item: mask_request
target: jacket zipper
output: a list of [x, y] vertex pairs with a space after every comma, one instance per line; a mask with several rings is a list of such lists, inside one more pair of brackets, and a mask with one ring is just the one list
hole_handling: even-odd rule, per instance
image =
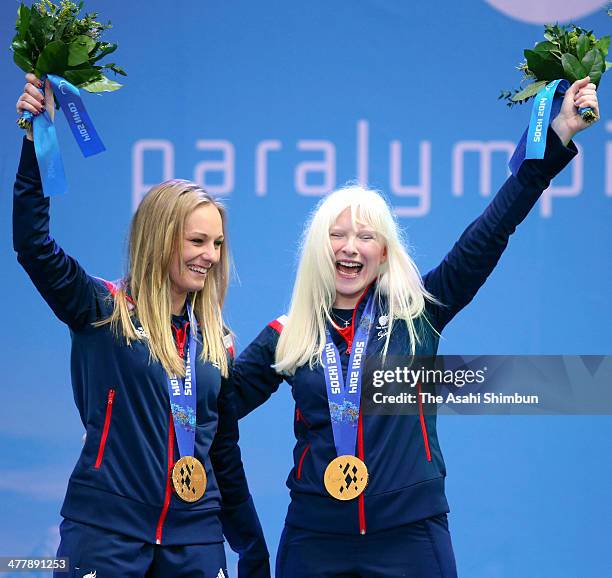
[[[301, 476], [302, 468], [304, 460], [310, 448], [310, 444], [307, 444], [302, 453], [298, 463], [296, 474], [296, 479], [300, 480]], [[296, 407], [295, 414], [295, 419], [296, 423], [302, 422], [306, 428], [310, 428], [310, 423], [306, 419], [301, 411], [299, 407]]]
[[[167, 456], [168, 457], [166, 477], [166, 484], [163, 508], [159, 518], [156, 530], [156, 544], [161, 544], [163, 531], [163, 527], [167, 514], [171, 500], [172, 492], [172, 485], [171, 478], [174, 465], [174, 427], [172, 413], [171, 410], [169, 416]], [[187, 336], [187, 330], [189, 326], [189, 321], [184, 326], [178, 329], [171, 325], [171, 327], [175, 334], [177, 349], [180, 357], [184, 358], [185, 352], [184, 352]]]
[[351, 325], [351, 330], [350, 335], [348, 339], [345, 338], [347, 342], [347, 347], [346, 354], [350, 355], [351, 352], [355, 329], [355, 321], [358, 308], [361, 302], [373, 284], [374, 280], [363, 292], [354, 308], [353, 313]]
[[95, 469], [99, 469], [101, 466], [103, 458], [111, 420], [115, 390], [111, 388], [108, 392], [107, 397], [107, 401], [105, 419], [97, 456], [94, 467]]
[[[353, 313], [351, 326], [351, 333], [348, 339], [341, 333], [347, 342], [347, 347], [346, 354], [350, 355], [354, 338], [355, 322], [357, 311], [360, 304], [374, 282], [374, 280], [363, 292], [354, 308]], [[365, 503], [364, 493], [361, 493], [358, 497], [358, 510], [360, 534], [365, 536], [366, 532]], [[361, 410], [359, 416], [358, 423], [357, 442], [358, 458], [365, 463], [363, 432], [363, 424]]]
[[189, 326], [189, 321], [182, 327], [178, 329], [171, 325], [173, 331], [175, 335], [176, 344], [178, 353], [181, 358], [184, 358], [185, 352], [185, 346], [187, 338], [187, 330]]
[[418, 398], [419, 416], [420, 422], [424, 443], [425, 450], [427, 461], [431, 462], [431, 455], [426, 424], [424, 416], [421, 395], [421, 388], [420, 383], [417, 383], [417, 392]]
[[156, 530], [156, 544], [161, 544], [164, 523], [170, 504], [172, 492], [171, 479], [172, 471], [174, 464], [174, 428], [172, 414], [171, 412], [169, 417], [168, 440], [168, 457], [167, 468], [166, 485], [164, 503], [158, 522]]
[[299, 407], [296, 408], [295, 416], [295, 420], [296, 422], [300, 422], [300, 421], [304, 424], [306, 428], [310, 428], [310, 423], [306, 419], [301, 411]]
[[300, 480], [301, 476], [302, 466], [305, 458], [310, 448], [310, 444], [307, 444], [301, 455], [298, 465], [296, 477], [297, 480]]

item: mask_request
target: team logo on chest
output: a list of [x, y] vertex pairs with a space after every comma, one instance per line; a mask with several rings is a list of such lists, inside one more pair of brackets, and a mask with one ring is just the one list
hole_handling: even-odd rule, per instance
[[140, 326], [136, 328], [136, 335], [137, 333], [139, 339], [148, 339], [149, 337], [145, 330], [144, 331], [143, 327]]
[[389, 315], [382, 315], [378, 318], [378, 322], [376, 326], [377, 336], [377, 340], [380, 340], [388, 335], [389, 331]]

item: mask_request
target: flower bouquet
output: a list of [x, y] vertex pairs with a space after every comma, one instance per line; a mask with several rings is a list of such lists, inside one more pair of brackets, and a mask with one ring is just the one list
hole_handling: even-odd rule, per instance
[[[115, 51], [118, 45], [102, 40], [102, 35], [112, 25], [99, 23], [97, 12], [78, 17], [84, 5], [82, 1], [77, 4], [68, 0], [39, 0], [29, 7], [23, 3], [19, 6], [16, 24], [16, 32], [11, 45], [14, 61], [25, 72], [32, 73], [40, 79], [49, 81], [55, 97], [56, 106], [63, 111], [73, 134], [84, 156], [96, 154], [105, 150], [81, 99], [79, 88], [94, 93], [118, 90], [122, 85], [106, 77], [107, 70], [125, 77], [125, 71], [114, 63], [101, 64], [101, 60]], [[45, 193], [50, 195], [65, 192], [66, 184], [53, 121], [45, 111], [35, 117], [29, 112], [24, 112], [17, 122], [22, 129], [33, 128], [35, 147]]]
[[[510, 162], [510, 169], [515, 176], [524, 159], [543, 159], [545, 153], [548, 127], [553, 118], [559, 113], [563, 96], [571, 84], [588, 76], [591, 82], [598, 85], [604, 73], [612, 64], [605, 61], [610, 43], [610, 36], [605, 36], [598, 39], [594, 34], [575, 25], [561, 26], [556, 24], [545, 26], [544, 41], [538, 42], [533, 49], [524, 50], [525, 59], [517, 68], [523, 72], [522, 83], [528, 83], [525, 87], [511, 91], [502, 91], [499, 98], [507, 101], [508, 106], [534, 99], [529, 126], [523, 135]], [[596, 112], [590, 108], [577, 109], [585, 122], [590, 123], [597, 120]]]
[[[572, 83], [588, 76], [593, 84], [598, 85], [604, 72], [611, 67], [612, 63], [606, 61], [610, 43], [610, 35], [597, 39], [593, 33], [574, 25], [564, 26], [555, 25], [545, 25], [544, 40], [536, 44], [534, 48], [524, 50], [525, 59], [517, 68], [523, 72], [522, 83], [530, 83], [523, 88], [510, 91], [502, 91], [499, 98], [507, 101], [508, 106], [525, 102], [534, 97], [551, 82], [557, 79], [565, 79]], [[580, 110], [583, 120], [590, 122], [596, 120], [594, 112], [590, 109]]]

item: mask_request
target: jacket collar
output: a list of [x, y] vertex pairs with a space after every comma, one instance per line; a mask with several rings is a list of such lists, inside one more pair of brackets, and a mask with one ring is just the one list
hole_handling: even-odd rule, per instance
[[355, 328], [358, 324], [364, 311], [366, 305], [369, 299], [374, 293], [376, 289], [376, 280], [374, 280], [362, 293], [353, 311], [352, 323], [349, 327], [342, 329], [332, 323], [331, 326], [335, 332], [343, 338], [347, 345], [347, 353], [350, 353], [352, 342], [354, 338]]

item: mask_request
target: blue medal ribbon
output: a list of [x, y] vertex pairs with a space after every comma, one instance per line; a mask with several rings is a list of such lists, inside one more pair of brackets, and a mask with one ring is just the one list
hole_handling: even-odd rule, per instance
[[197, 322], [189, 300], [186, 305], [190, 324], [190, 330], [187, 351], [185, 357], [185, 367], [186, 373], [184, 379], [174, 376], [167, 375], [167, 384], [175, 431], [180, 457], [193, 456], [195, 447], [197, 387], [195, 360], [197, 353], [196, 337], [197, 333]]
[[515, 177], [524, 159], [543, 159], [545, 153], [548, 127], [550, 123], [559, 113], [563, 100], [563, 96], [571, 84], [566, 79], [559, 79], [549, 83], [537, 93], [532, 109], [529, 127], [523, 134], [509, 163], [512, 173]]
[[375, 298], [371, 296], [366, 305], [354, 338], [347, 372], [348, 386], [345, 382], [341, 365], [339, 352], [331, 337], [330, 331], [326, 328], [326, 342], [323, 354], [323, 363], [332, 429], [337, 456], [348, 455], [355, 455], [357, 428], [360, 408], [362, 375], [366, 359], [366, 353], [369, 335], [375, 313]]
[[[104, 151], [105, 148], [82, 101], [79, 89], [60, 76], [49, 74], [47, 76], [53, 89], [54, 95], [66, 117], [71, 130], [84, 156], [87, 157]], [[48, 112], [44, 111], [33, 118], [33, 127], [35, 150], [39, 165], [44, 192], [47, 197], [65, 193], [67, 189], [67, 184], [55, 128]], [[32, 117], [31, 113], [23, 113], [24, 118]]]

